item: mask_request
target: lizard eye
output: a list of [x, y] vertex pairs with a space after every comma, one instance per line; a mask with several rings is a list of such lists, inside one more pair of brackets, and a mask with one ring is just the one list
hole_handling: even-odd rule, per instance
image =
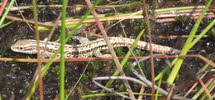
[[21, 47], [19, 49], [23, 50], [25, 48]]

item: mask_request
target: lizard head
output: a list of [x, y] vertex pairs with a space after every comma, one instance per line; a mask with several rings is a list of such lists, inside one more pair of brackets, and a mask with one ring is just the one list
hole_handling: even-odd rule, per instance
[[36, 41], [34, 40], [20, 40], [18, 41], [14, 44], [11, 46], [12, 51], [21, 53], [32, 54], [36, 54], [37, 52], [36, 46], [37, 48], [36, 43]]

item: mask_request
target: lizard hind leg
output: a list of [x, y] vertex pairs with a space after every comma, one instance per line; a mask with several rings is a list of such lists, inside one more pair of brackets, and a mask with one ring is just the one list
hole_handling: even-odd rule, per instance
[[111, 54], [103, 54], [99, 51], [101, 50], [96, 50], [95, 52], [94, 50], [94, 55], [97, 57], [112, 57]]

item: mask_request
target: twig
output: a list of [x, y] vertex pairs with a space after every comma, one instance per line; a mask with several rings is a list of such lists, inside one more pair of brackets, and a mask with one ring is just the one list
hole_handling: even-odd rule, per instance
[[[116, 65], [118, 70], [119, 70], [120, 74], [120, 75], [125, 77], [126, 76], [120, 64], [118, 59], [117, 58], [116, 53], [114, 51], [113, 47], [110, 42], [104, 28], [101, 23], [99, 19], [95, 10], [93, 10], [92, 13], [100, 30], [101, 31], [105, 41], [109, 49], [111, 54], [114, 59], [114, 61]], [[127, 89], [127, 90], [129, 94], [132, 99], [135, 99], [134, 95], [128, 82], [129, 81], [124, 80], [124, 84]], [[91, 0], [85, 0], [85, 1], [87, 4], [90, 9], [92, 6], [91, 2], [89, 1]]]
[[[37, 43], [37, 52], [38, 66], [37, 68], [39, 76], [39, 84], [40, 96], [40, 100], [43, 100], [44, 99], [43, 94], [43, 88], [42, 73], [42, 69], [41, 64], [42, 64], [41, 60], [40, 49], [40, 45], [39, 47], [40, 43], [39, 45], [40, 37], [39, 38], [40, 34], [39, 36], [38, 21], [38, 17], [37, 10], [38, 12], [37, 7], [37, 5], [36, 0], [34, 0], [32, 1], [33, 5], [33, 11], [35, 23], [35, 31]], [[27, 97], [26, 99], [31, 99]]]
[[4, 10], [8, 0], [3, 0], [3, 2], [0, 9], [0, 18]]
[[[199, 58], [205, 62], [209, 64], [214, 67], [215, 67], [215, 63], [212, 61], [205, 58], [203, 59], [201, 59], [202, 58], [198, 56], [202, 56], [200, 55], [170, 55], [166, 56], [159, 56], [155, 58], [175, 58], [177, 57], [182, 58], [193, 57], [197, 57]], [[93, 61], [98, 60], [102, 61], [101, 60], [103, 61], [112, 60], [114, 59], [111, 57], [93, 57], [91, 58], [73, 58], [65, 59], [66, 62], [73, 61], [87, 61], [91, 60]], [[15, 58], [0, 58], [0, 61], [9, 61], [24, 62], [33, 63], [37, 62], [37, 59], [31, 59]], [[141, 56], [139, 57], [130, 57], [128, 58], [132, 60], [136, 59], [140, 59], [144, 57]], [[51, 59], [43, 59], [42, 62], [47, 62]], [[119, 60], [121, 60], [125, 57], [118, 57]], [[59, 59], [55, 59], [55, 62], [59, 62]]]
[[203, 88], [206, 94], [210, 100], [213, 100], [212, 97], [206, 87], [203, 81], [202, 82], [202, 77], [201, 79], [200, 77], [199, 82]]
[[[27, 20], [26, 21], [23, 19], [16, 17], [7, 15], [6, 18], [11, 20], [23, 22], [27, 22], [31, 24], [35, 24], [35, 21]], [[46, 23], [38, 22], [38, 25], [50, 27], [53, 26], [53, 23]]]
[[[187, 97], [193, 90], [198, 84], [197, 82], [195, 83], [194, 84], [187, 92], [184, 96], [185, 97]], [[205, 76], [207, 72], [205, 73], [200, 77], [201, 79]]]
[[[93, 78], [93, 82], [98, 86], [106, 90], [107, 91], [114, 93], [124, 98], [131, 99], [133, 98], [131, 98], [125, 95], [119, 93], [111, 89], [107, 88], [104, 86], [95, 81], [95, 80], [100, 80], [104, 79], [102, 80], [107, 79], [121, 79], [119, 78], [123, 79], [122, 78], [125, 80], [125, 77], [121, 77], [120, 78], [116, 76], [111, 76], [113, 77], [101, 77]], [[133, 99], [133, 100], [137, 100], [135, 99]], [[116, 77], [118, 78], [115, 78]], [[97, 79], [97, 78], [98, 78], [99, 79]]]
[[[151, 82], [144, 77], [139, 74], [134, 68], [134, 65], [135, 67], [137, 63], [141, 62], [150, 58], [150, 56], [146, 56], [148, 57], [143, 58], [138, 61], [133, 63], [130, 67], [130, 70], [141, 80], [146, 84], [148, 84], [146, 85], [152, 88], [152, 86], [156, 89], [158, 89], [160, 93], [165, 94], [163, 95], [168, 95], [168, 92], [162, 89], [163, 88], [159, 88], [155, 85], [152, 85], [152, 82]], [[177, 95], [174, 95], [173, 98], [176, 99], [191, 100]], [[154, 57], [162, 55], [163, 54], [156, 54], [152, 56], [154, 56]]]
[[175, 85], [174, 83], [171, 87], [167, 96], [167, 99], [165, 100], [172, 100], [172, 98], [171, 98], [173, 94], [173, 90], [174, 90]]
[[[135, 70], [134, 67], [135, 66], [140, 62], [141, 62], [150, 58], [152, 57], [149, 56], [145, 57], [136, 62], [135, 62], [130, 66], [130, 70], [141, 80], [145, 83], [148, 84], [146, 85], [152, 88], [152, 86], [156, 89], [157, 89], [157, 86], [156, 85], [152, 85], [152, 83], [153, 82], [151, 82], [144, 77]], [[162, 94], [167, 95], [168, 93], [164, 90], [160, 88], [159, 89], [159, 90]], [[164, 55], [162, 54], [156, 54], [152, 56], [155, 56], [153, 57]]]
[[[34, 30], [27, 21], [23, 14], [22, 13], [20, 9], [18, 9], [18, 11], [23, 19], [31, 30], [33, 33], [34, 31]], [[16, 1], [15, 0], [15, 4], [18, 8], [18, 5]]]
[[151, 29], [149, 24], [150, 22], [149, 23], [149, 18], [147, 10], [147, 4], [146, 6], [145, 0], [143, 0], [144, 14], [145, 17], [144, 18], [146, 22], [148, 35], [149, 40], [149, 44], [150, 56], [151, 56], [150, 60], [151, 66], [151, 74], [152, 88], [152, 93], [151, 100], [154, 100], [155, 94], [154, 95], [155, 91], [154, 87], [153, 87], [155, 83], [154, 82], [154, 61], [152, 47], [151, 31]]
[[[28, 92], [27, 93], [30, 92], [31, 89], [34, 83], [34, 84], [38, 76], [38, 69], [35, 70], [34, 75], [31, 82], [31, 84], [29, 85]], [[57, 25], [57, 24], [54, 25], [54, 26], [49, 34], [49, 36], [47, 37], [46, 43], [44, 49], [46, 49], [46, 47], [49, 40], [51, 39], [52, 35]], [[42, 62], [45, 60], [43, 55], [44, 55], [44, 52], [45, 50], [44, 50], [41, 52], [41, 60]], [[58, 19], [56, 20], [56, 24], [59, 19], [61, 18], [61, 14], [58, 16]], [[47, 60], [47, 63], [49, 60]], [[36, 59], [36, 60], [38, 60]], [[37, 61], [36, 61], [37, 62]]]

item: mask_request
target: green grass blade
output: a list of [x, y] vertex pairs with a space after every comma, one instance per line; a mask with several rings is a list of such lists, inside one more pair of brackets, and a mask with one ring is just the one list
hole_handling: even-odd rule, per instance
[[215, 18], [203, 31], [199, 34], [197, 38], [196, 37], [190, 45], [189, 48], [190, 49], [203, 37], [215, 24]]
[[8, 6], [4, 13], [1, 17], [0, 22], [0, 24], [1, 26], [5, 18], [10, 10], [10, 9], [13, 4], [15, 0], [11, 0], [11, 1]]
[[65, 26], [66, 16], [66, 4], [67, 0], [62, 0], [62, 12], [61, 27], [61, 37], [60, 35], [61, 39], [61, 43], [60, 52], [61, 50], [60, 54], [61, 52], [60, 63], [60, 100], [64, 100], [65, 93], [64, 92], [64, 82], [65, 78], [64, 80], [65, 76], [65, 65], [64, 52], [65, 40], [65, 36], [66, 36], [65, 34], [66, 30], [65, 32], [66, 24]]
[[15, 21], [11, 21], [5, 24], [1, 25], [0, 24], [0, 29], [12, 23], [13, 22]]
[[161, 74], [161, 77], [159, 81], [158, 87], [156, 91], [155, 100], [158, 100], [159, 92], [159, 91], [162, 81], [163, 74]]
[[[189, 48], [190, 49], [203, 37], [215, 24], [215, 18], [203, 31], [199, 34], [197, 38], [196, 37], [190, 45]], [[169, 72], [169, 67], [166, 67], [164, 70], [155, 77], [155, 81], [159, 80], [160, 77], [162, 73], [165, 74], [168, 70]], [[173, 66], [176, 62], [178, 58], [176, 58], [172, 61], [171, 65]]]
[[[90, 10], [88, 10], [88, 11], [81, 20], [74, 28], [71, 32], [66, 38], [66, 43], [70, 38], [74, 33], [75, 33], [78, 28], [83, 22], [95, 7], [97, 5], [98, 5], [101, 0], [97, 0], [96, 2]], [[57, 55], [60, 51], [60, 48], [59, 48], [52, 57], [48, 63], [47, 63], [43, 69], [42, 74], [43, 77], [47, 71], [50, 67], [51, 65], [54, 61]], [[27, 95], [27, 99], [28, 97], [29, 99], [30, 100], [30, 99], [35, 91], [38, 85], [38, 78], [37, 78], [35, 83], [32, 87], [30, 91]]]
[[[179, 54], [182, 55], [186, 55], [188, 50], [191, 48], [189, 47], [191, 43], [198, 28], [202, 19], [209, 7], [212, 1], [213, 0], [210, 0], [205, 8], [202, 13], [200, 17], [196, 22], [194, 26], [189, 35], [188, 39], [186, 41], [181, 53]], [[184, 58], [179, 58], [176, 63], [167, 80], [168, 85], [169, 84], [173, 84], [174, 81], [176, 77], [183, 62]]]

